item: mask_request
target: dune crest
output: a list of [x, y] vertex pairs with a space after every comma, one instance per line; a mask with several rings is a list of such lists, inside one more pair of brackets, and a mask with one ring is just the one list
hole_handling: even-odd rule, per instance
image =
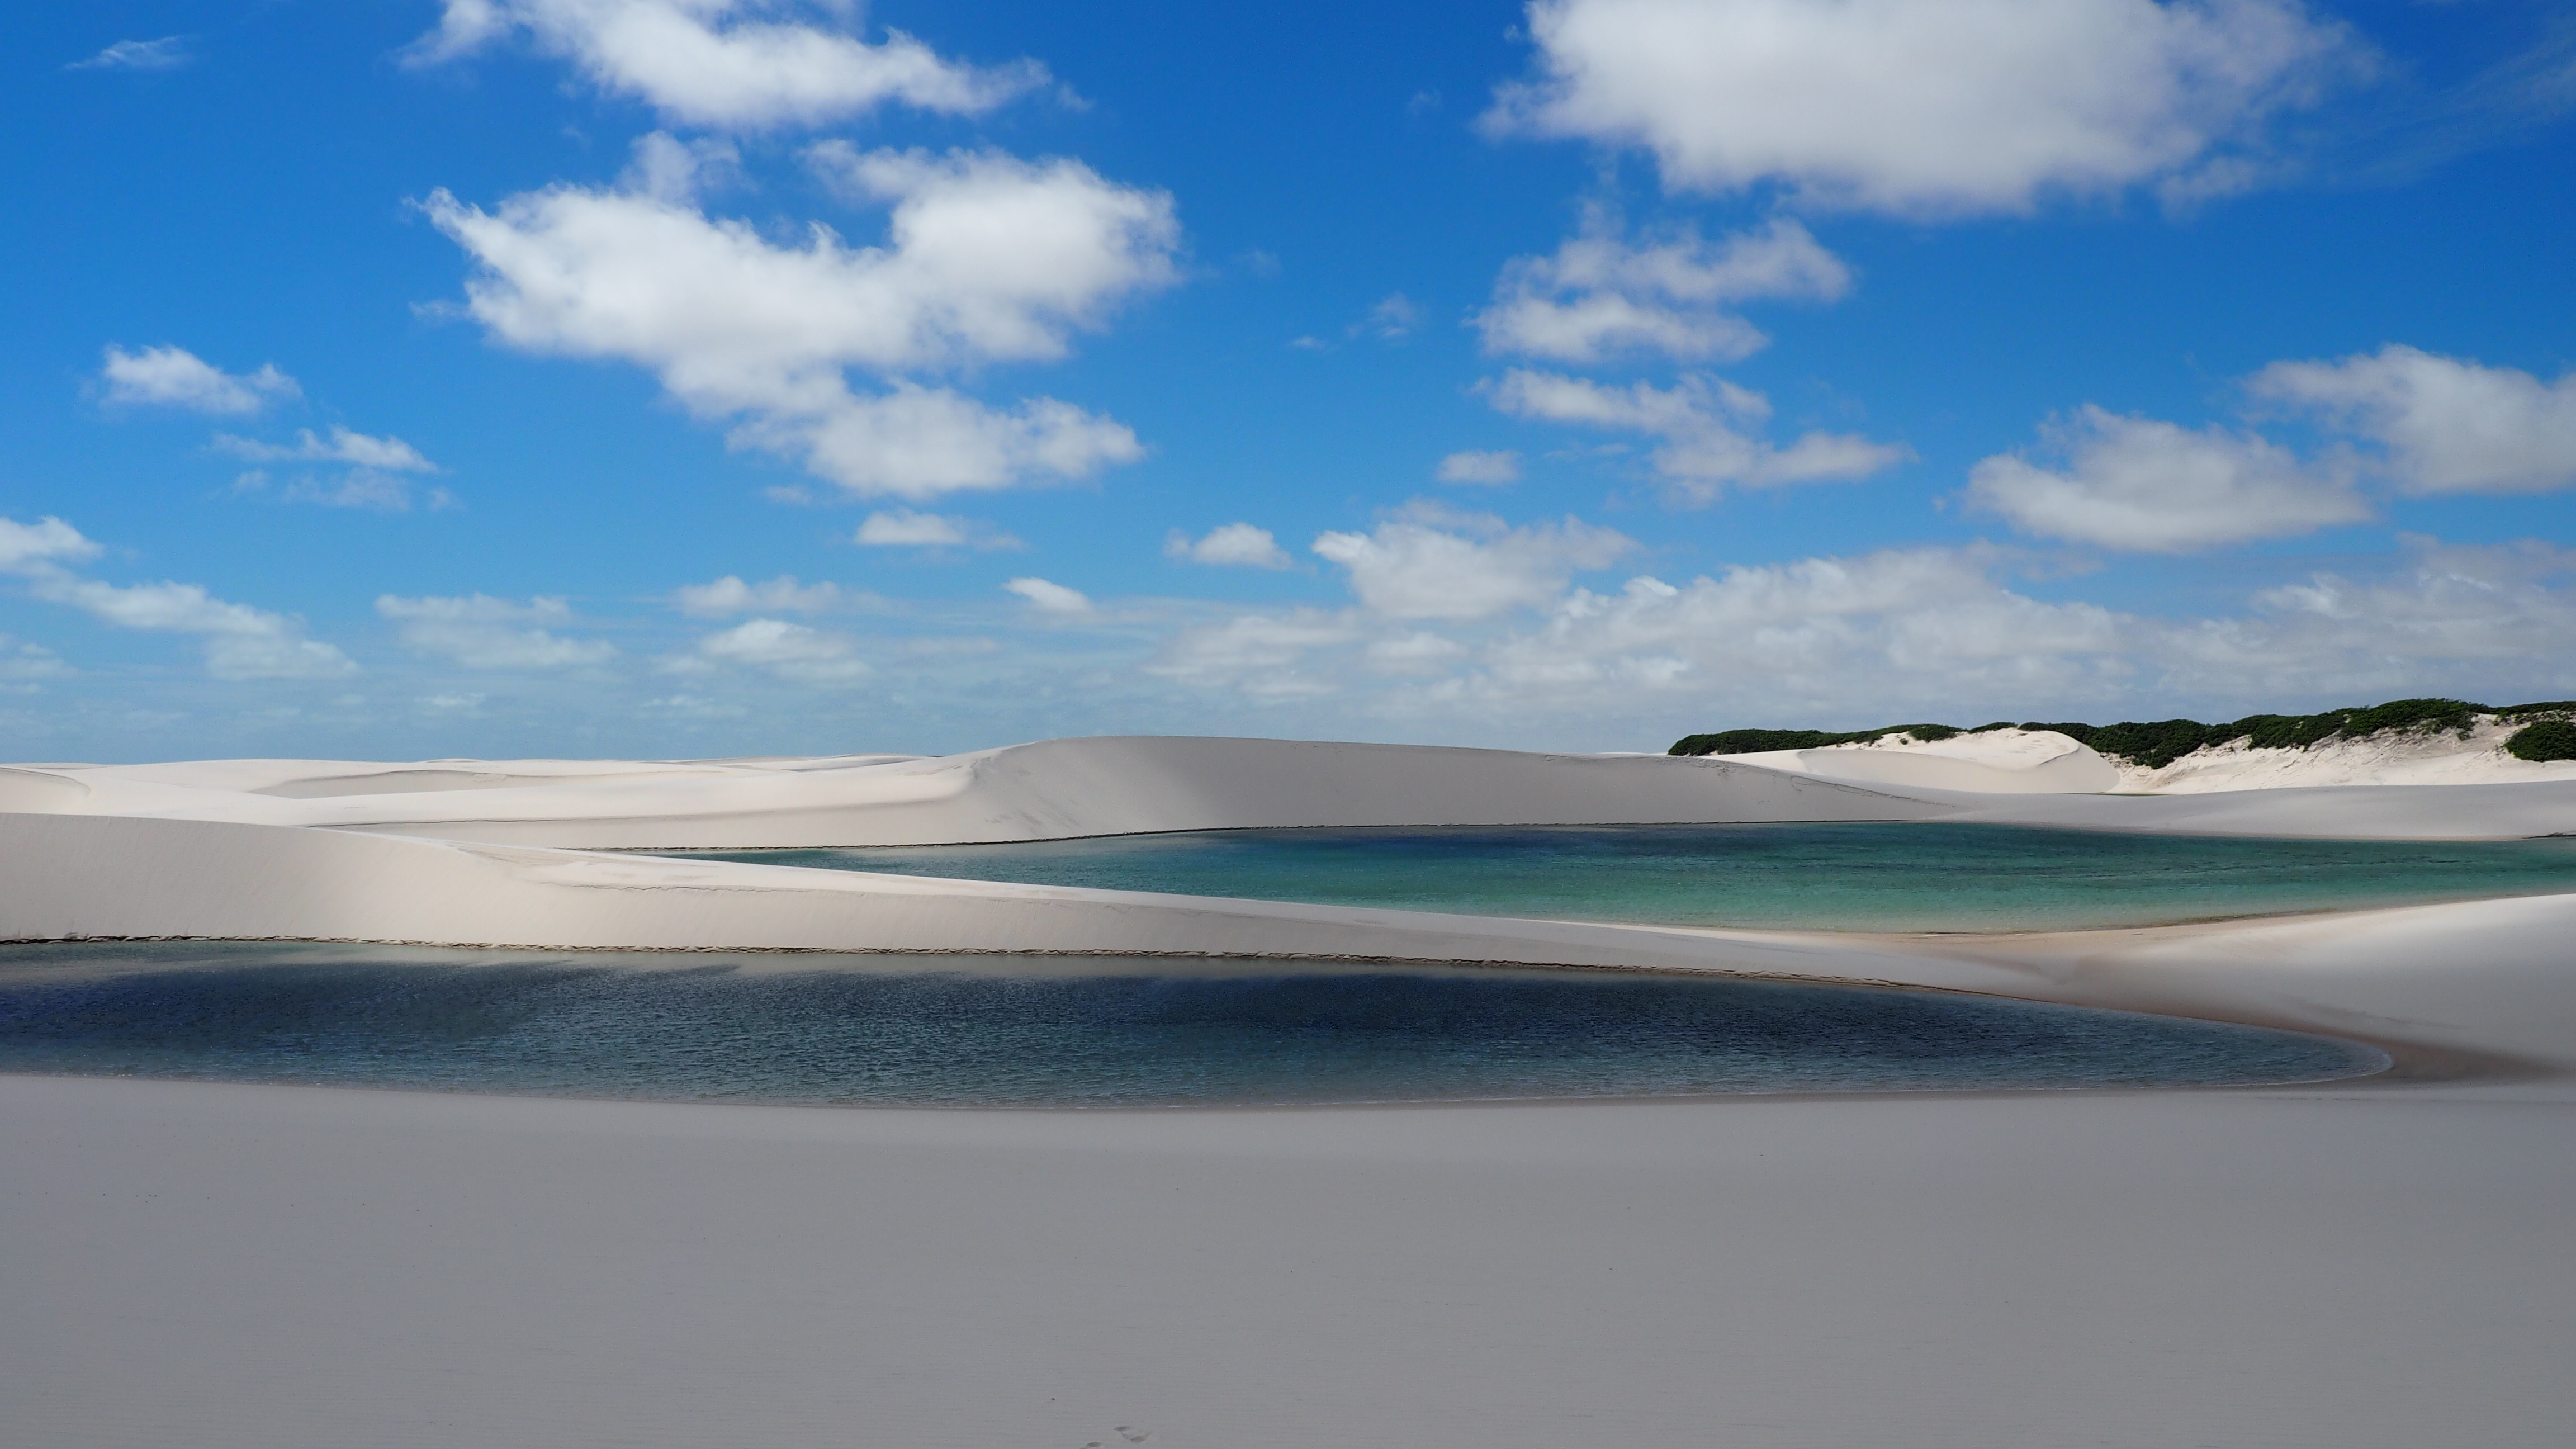
[[22, 810], [340, 829], [502, 843], [596, 849], [738, 849], [1002, 842], [1199, 829], [1919, 819], [1954, 813], [1958, 807], [1774, 770], [1660, 756], [1582, 756], [1412, 746], [1186, 737], [1104, 737], [1049, 741], [947, 757], [866, 756], [697, 762], [439, 761], [408, 765], [276, 760], [77, 768], [61, 776], [89, 793], [31, 795]]
[[2118, 765], [2070, 737], [2057, 732], [2002, 729], [1926, 742], [1901, 733], [1862, 743], [1716, 757], [1747, 764], [1863, 784], [2007, 794], [2101, 793], [2120, 787], [2123, 773]]

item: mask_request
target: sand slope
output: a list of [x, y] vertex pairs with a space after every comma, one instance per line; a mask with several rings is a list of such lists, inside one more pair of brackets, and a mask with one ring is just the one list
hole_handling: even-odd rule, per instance
[[334, 940], [565, 949], [1182, 953], [1731, 969], [1762, 974], [1803, 974], [1825, 956], [1845, 970], [1871, 953], [1801, 938], [1714, 934], [601, 854], [211, 822], [0, 814], [0, 850], [16, 867], [0, 899], [0, 940], [168, 938]]
[[2393, 786], [2504, 784], [2576, 780], [2576, 761], [2530, 762], [2509, 755], [2503, 745], [2522, 725], [2480, 715], [2466, 737], [2443, 731], [2394, 730], [2359, 739], [2335, 739], [2307, 748], [2258, 749], [2241, 740], [2197, 751], [2157, 771], [2123, 766], [2119, 790], [2176, 793], [2354, 785]]
[[1180, 737], [1110, 737], [1051, 741], [951, 757], [860, 756], [703, 762], [538, 761], [385, 763], [261, 760], [134, 766], [0, 767], [0, 812], [217, 821], [586, 849], [738, 849], [994, 842], [1201, 829], [1951, 819], [2177, 833], [2438, 839], [2505, 838], [2576, 832], [2576, 777], [2476, 784], [2292, 787], [2145, 795], [2102, 794], [2110, 764], [2058, 734], [1999, 731], [1932, 746], [1806, 751], [1728, 759], [1555, 755], [1429, 747]]
[[324, 827], [494, 842], [610, 849], [897, 845], [1006, 841], [1213, 828], [1897, 819], [1948, 814], [1955, 806], [1717, 761], [1195, 737], [1104, 737], [1053, 741], [934, 759], [877, 756], [733, 762], [437, 762], [437, 767], [277, 761], [212, 762], [173, 766], [19, 768], [0, 781], [0, 809]]
[[1713, 757], [1746, 764], [1860, 784], [2005, 794], [2102, 792], [2120, 787], [2122, 768], [2069, 736], [2054, 732], [2004, 729], [1923, 742], [1903, 735], [1849, 745]]

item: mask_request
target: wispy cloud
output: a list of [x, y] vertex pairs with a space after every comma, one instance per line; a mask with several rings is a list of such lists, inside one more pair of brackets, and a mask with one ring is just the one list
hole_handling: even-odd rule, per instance
[[378, 614], [396, 624], [403, 643], [414, 651], [443, 658], [473, 670], [520, 671], [552, 670], [601, 664], [618, 653], [607, 641], [569, 639], [553, 631], [575, 621], [567, 601], [559, 597], [537, 597], [524, 604], [477, 594], [468, 596], [407, 598], [384, 594], [374, 602]]
[[748, 613], [825, 613], [882, 604], [876, 596], [828, 582], [806, 585], [790, 574], [750, 584], [739, 577], [728, 575], [706, 584], [681, 586], [671, 598], [682, 613], [695, 617], [719, 618]]
[[356, 672], [357, 666], [335, 647], [304, 637], [302, 622], [284, 615], [217, 598], [201, 585], [168, 581], [119, 586], [83, 576], [69, 566], [95, 558], [103, 549], [63, 520], [48, 517], [30, 526], [0, 517], [0, 572], [15, 576], [30, 595], [41, 601], [74, 607], [113, 627], [194, 635], [203, 639], [208, 673], [229, 680], [335, 677]]
[[105, 350], [100, 377], [105, 386], [105, 400], [112, 405], [167, 407], [213, 415], [245, 416], [259, 413], [273, 402], [301, 397], [298, 382], [270, 363], [247, 375], [228, 374], [184, 349], [173, 346], [150, 346], [133, 353], [111, 344]]
[[873, 511], [865, 518], [853, 536], [855, 543], [871, 547], [904, 547], [935, 551], [962, 549], [981, 551], [1010, 551], [1027, 547], [1020, 539], [981, 520], [903, 509]]
[[186, 36], [173, 35], [153, 40], [122, 40], [109, 45], [91, 57], [71, 63], [64, 68], [74, 70], [91, 69], [147, 71], [164, 71], [182, 68], [196, 59], [187, 47]]

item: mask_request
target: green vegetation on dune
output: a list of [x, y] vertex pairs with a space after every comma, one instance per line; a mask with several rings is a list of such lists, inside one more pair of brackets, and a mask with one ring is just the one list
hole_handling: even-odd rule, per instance
[[[2576, 759], [2576, 701], [2543, 702], [2498, 709], [2457, 699], [2415, 698], [2304, 715], [2256, 714], [2230, 722], [2207, 723], [2181, 718], [2097, 726], [2080, 722], [2024, 722], [2019, 729], [2063, 733], [2102, 754], [2148, 768], [2161, 768], [2198, 751], [2243, 740], [2252, 748], [2309, 748], [2332, 740], [2364, 738], [2392, 731], [2415, 733], [2449, 732], [2466, 739], [2482, 715], [2526, 724], [2506, 745], [2517, 757], [2530, 760]], [[1676, 756], [1753, 753], [1868, 742], [1900, 734], [1927, 741], [2014, 727], [2007, 720], [1965, 730], [1934, 724], [1901, 725], [1843, 733], [1808, 730], [1742, 729], [1686, 736], [1667, 751]]]
[[1954, 727], [1935, 724], [1912, 724], [1841, 733], [1819, 731], [1748, 728], [1688, 736], [1672, 745], [1667, 753], [1676, 756], [1701, 756], [1715, 754], [1740, 754], [1818, 748], [1835, 744], [1863, 743], [1898, 734], [1909, 734], [1921, 741], [1947, 740], [1964, 732]]
[[2576, 724], [2564, 719], [2545, 719], [2525, 726], [2507, 740], [2506, 749], [2517, 758], [2535, 762], [2576, 759]]

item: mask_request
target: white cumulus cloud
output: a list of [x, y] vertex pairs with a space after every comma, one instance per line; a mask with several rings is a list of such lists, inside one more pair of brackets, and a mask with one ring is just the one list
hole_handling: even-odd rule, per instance
[[1313, 609], [1298, 609], [1283, 615], [1247, 614], [1218, 623], [1187, 628], [1169, 640], [1147, 672], [1200, 688], [1229, 689], [1261, 701], [1282, 701], [1316, 697], [1336, 692], [1341, 686], [1329, 675], [1300, 667], [1311, 653], [1363, 639], [1366, 631], [1351, 617]]
[[2518, 369], [2491, 367], [2392, 343], [2376, 354], [2329, 361], [2276, 362], [2249, 384], [2255, 395], [2302, 406], [2383, 450], [2387, 476], [2399, 490], [2413, 494], [2542, 492], [2576, 485], [2576, 372], [2566, 372], [2551, 384]]
[[978, 115], [1047, 82], [1047, 73], [1033, 61], [983, 69], [944, 59], [911, 35], [892, 30], [876, 45], [844, 31], [856, 7], [826, 0], [810, 5], [763, 0], [447, 0], [440, 26], [409, 53], [417, 64], [448, 61], [516, 34], [572, 64], [602, 90], [637, 97], [676, 121], [711, 127], [749, 128], [820, 124], [859, 115], [891, 102], [953, 115]]
[[108, 403], [132, 406], [162, 406], [215, 415], [250, 415], [260, 412], [272, 402], [301, 396], [296, 381], [270, 363], [247, 375], [229, 374], [176, 346], [151, 346], [132, 353], [110, 344], [105, 350], [101, 375]]
[[725, 617], [741, 613], [830, 612], [875, 602], [872, 596], [846, 590], [828, 581], [805, 586], [791, 574], [752, 584], [730, 574], [706, 584], [683, 586], [675, 591], [673, 601], [684, 614], [699, 617]]
[[1907, 458], [1906, 450], [1852, 435], [1810, 431], [1783, 449], [1746, 430], [1767, 424], [1772, 408], [1764, 396], [1716, 378], [1690, 374], [1666, 390], [1641, 382], [1623, 388], [1540, 370], [1512, 369], [1488, 389], [1495, 408], [1520, 418], [1644, 434], [1662, 440], [1651, 456], [1652, 467], [1684, 502], [1706, 503], [1727, 486], [1760, 487], [1865, 477]]
[[1030, 399], [1011, 409], [995, 408], [951, 390], [896, 381], [883, 396], [851, 397], [834, 381], [826, 385], [813, 411], [781, 409], [760, 414], [736, 431], [738, 441], [802, 457], [810, 469], [861, 496], [893, 496], [925, 500], [950, 492], [997, 489], [1032, 480], [1077, 479], [1144, 457], [1144, 448], [1130, 428], [1053, 398]]
[[1444, 483], [1500, 486], [1517, 481], [1523, 475], [1519, 452], [1508, 450], [1465, 450], [1444, 456], [1435, 468], [1435, 478]]
[[[997, 409], [910, 374], [1065, 355], [1072, 332], [1098, 326], [1119, 300], [1174, 282], [1178, 230], [1168, 194], [1117, 186], [1070, 159], [1030, 163], [994, 152], [859, 152], [840, 145], [814, 148], [815, 165], [843, 187], [891, 206], [887, 245], [853, 248], [819, 225], [799, 246], [777, 246], [746, 223], [712, 217], [666, 191], [559, 186], [510, 198], [488, 213], [439, 191], [425, 205], [434, 222], [474, 258], [467, 307], [501, 343], [531, 351], [622, 360], [652, 369], [674, 397], [700, 417], [740, 419], [735, 441], [788, 454], [858, 494], [922, 498], [1043, 478], [1079, 478], [1143, 453], [1127, 427], [1047, 397]], [[882, 393], [854, 394], [844, 370], [856, 367], [886, 380]]]
[[1165, 540], [1164, 553], [1169, 558], [1202, 564], [1284, 570], [1294, 565], [1270, 531], [1242, 521], [1217, 527], [1195, 540], [1176, 530]]
[[2169, 619], [2121, 612], [2081, 599], [2044, 599], [2001, 578], [2016, 556], [1991, 547], [1919, 548], [1731, 567], [1681, 582], [1641, 574], [1610, 590], [1572, 585], [1529, 607], [1431, 630], [1366, 609], [1268, 611], [1180, 629], [1147, 669], [1181, 684], [1279, 707], [1331, 696], [1331, 716], [1487, 723], [1505, 706], [1516, 726], [1605, 719], [1669, 721], [1670, 733], [1728, 724], [1881, 723], [1904, 718], [2067, 717], [2108, 719], [2187, 710], [2216, 718], [2298, 699], [2353, 701], [2419, 691], [2502, 701], [2576, 693], [2565, 641], [2576, 626], [2576, 552], [2540, 542], [2470, 548], [2410, 537], [2398, 556], [2252, 591], [2231, 609]]
[[873, 511], [862, 522], [855, 535], [855, 542], [871, 546], [951, 547], [966, 545], [969, 537], [965, 521], [958, 518], [910, 510]]
[[597, 665], [615, 656], [617, 649], [606, 641], [568, 639], [551, 631], [575, 620], [564, 598], [539, 596], [524, 605], [484, 595], [406, 598], [387, 594], [374, 601], [378, 614], [397, 624], [399, 636], [407, 647], [478, 670], [550, 670]]
[[1387, 673], [1416, 673], [1433, 671], [1468, 652], [1465, 646], [1452, 638], [1427, 631], [1416, 630], [1378, 637], [1363, 650], [1363, 656], [1374, 669]]
[[1530, 355], [1583, 364], [1616, 354], [1650, 352], [1685, 360], [1738, 360], [1766, 345], [1768, 338], [1727, 306], [1762, 297], [1837, 299], [1850, 289], [1850, 270], [1793, 220], [1776, 219], [1764, 227], [1711, 243], [1692, 230], [1648, 245], [1630, 245], [1596, 215], [1584, 234], [1567, 240], [1553, 256], [1516, 258], [1502, 269], [1492, 304], [1475, 318], [1487, 353]]
[[200, 585], [170, 582], [119, 586], [86, 579], [38, 577], [31, 588], [36, 597], [77, 607], [117, 627], [203, 636], [208, 672], [223, 679], [326, 678], [356, 673], [356, 665], [334, 646], [303, 637], [300, 622], [276, 613], [216, 598]]
[[63, 520], [48, 516], [33, 524], [22, 524], [0, 516], [0, 572], [21, 573], [40, 570], [66, 562], [87, 561], [102, 552], [101, 546], [84, 536]]
[[1008, 580], [1003, 588], [1025, 600], [1040, 613], [1068, 617], [1088, 615], [1094, 611], [1092, 601], [1080, 591], [1037, 577], [1021, 577]]
[[1972, 468], [1968, 496], [1973, 505], [1998, 513], [2025, 532], [2125, 551], [2176, 552], [2297, 534], [2369, 518], [2373, 510], [2338, 472], [2305, 463], [2290, 451], [2256, 436], [2213, 428], [2196, 431], [2165, 421], [2118, 415], [2088, 404], [2068, 419], [2043, 428], [2048, 451], [2063, 458], [2054, 469], [2013, 454], [1990, 456]]
[[1528, 33], [1538, 49], [1536, 78], [1501, 88], [1485, 125], [1497, 133], [1576, 138], [1652, 151], [1669, 190], [1722, 192], [1775, 181], [1810, 203], [1922, 215], [2026, 210], [2046, 191], [2101, 194], [2141, 182], [2167, 182], [2183, 194], [2244, 186], [2267, 119], [2313, 101], [2331, 80], [2367, 65], [2366, 53], [2338, 26], [2312, 18], [2295, 0], [1538, 0], [1528, 7]]
[[796, 623], [768, 618], [755, 618], [735, 627], [700, 639], [689, 662], [701, 668], [710, 663], [744, 666], [759, 669], [794, 683], [827, 687], [853, 685], [871, 674], [870, 666], [857, 656], [855, 644], [847, 637]]
[[1494, 519], [1449, 516], [1450, 528], [1402, 518], [1384, 523], [1370, 533], [1328, 532], [1315, 539], [1314, 553], [1347, 569], [1351, 587], [1365, 608], [1389, 619], [1473, 620], [1552, 601], [1575, 572], [1606, 567], [1636, 547], [1625, 535], [1568, 518], [1562, 523], [1507, 529]]
[[969, 548], [981, 551], [1024, 549], [1024, 542], [979, 520], [905, 509], [871, 511], [855, 532], [854, 541], [862, 546], [937, 549]]
[[2576, 553], [2534, 540], [2499, 546], [2446, 545], [2429, 538], [2407, 537], [2400, 565], [2375, 577], [2353, 578], [2327, 571], [2256, 594], [2256, 620], [2206, 626], [2189, 632], [2180, 642], [2187, 656], [2226, 677], [2250, 672], [2269, 679], [2318, 667], [2371, 670], [2392, 687], [2422, 665], [2522, 659], [2566, 678], [2565, 641], [2576, 628], [2576, 597], [2551, 583], [2576, 572]]
[[1476, 689], [1508, 697], [1539, 697], [1574, 686], [1640, 695], [1726, 690], [1742, 698], [1893, 699], [1917, 692], [1929, 681], [1991, 680], [2054, 692], [2116, 665], [2129, 643], [2121, 618], [2088, 603], [2042, 603], [1999, 586], [1991, 577], [1992, 560], [1976, 551], [1925, 548], [1733, 568], [1680, 585], [1640, 576], [1612, 595], [1573, 590], [1539, 627], [1500, 641], [1488, 651]]

